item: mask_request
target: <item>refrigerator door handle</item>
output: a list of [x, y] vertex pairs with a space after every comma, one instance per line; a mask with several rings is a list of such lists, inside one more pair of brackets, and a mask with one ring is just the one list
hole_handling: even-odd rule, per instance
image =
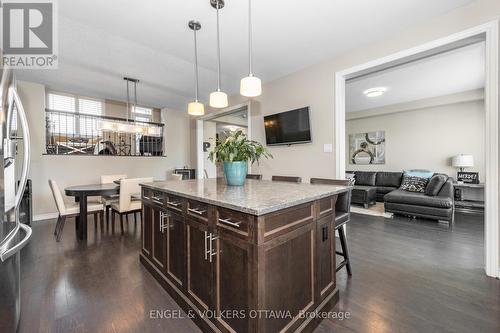
[[[16, 194], [15, 201], [15, 209], [18, 209], [20, 203], [22, 199], [25, 188], [27, 182], [30, 165], [30, 135], [25, 111], [20, 98], [14, 86], [9, 87], [9, 100], [14, 100], [9, 105], [9, 110], [8, 114], [13, 114], [14, 103], [17, 107], [18, 114], [20, 121], [21, 125], [23, 134], [23, 162], [21, 176], [20, 181], [20, 185]], [[6, 133], [9, 135], [11, 133]]]
[[[17, 109], [23, 133], [23, 160], [22, 171], [18, 190], [15, 197], [15, 201], [14, 209], [16, 226], [2, 242], [0, 242], [0, 252], [15, 236], [20, 228], [27, 230], [19, 221], [18, 211], [23, 195], [27, 181], [30, 165], [30, 135], [26, 115], [19, 96], [14, 86], [10, 85], [8, 92], [8, 100], [9, 102], [7, 114], [7, 119], [10, 120], [13, 113], [14, 104], [17, 105]], [[0, 258], [3, 262], [3, 254], [12, 252], [10, 250], [0, 254]], [[7, 137], [10, 137], [10, 123], [8, 129]], [[22, 243], [27, 241], [29, 237], [26, 236]], [[29, 236], [31, 235], [31, 228], [29, 228]], [[20, 247], [24, 247], [25, 244]]]
[[27, 225], [23, 224], [19, 224], [19, 228], [23, 230], [25, 232], [25, 236], [22, 241], [21, 241], [11, 248], [4, 251], [4, 252], [0, 253], [0, 259], [3, 263], [4, 262], [12, 256], [16, 254], [18, 252], [28, 243], [30, 238], [31, 238], [32, 233], [32, 229]]

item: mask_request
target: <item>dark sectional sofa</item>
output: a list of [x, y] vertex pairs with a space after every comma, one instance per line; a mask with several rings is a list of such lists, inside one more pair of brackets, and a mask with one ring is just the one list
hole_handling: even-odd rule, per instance
[[411, 192], [399, 189], [403, 179], [403, 172], [382, 172], [354, 171], [356, 172], [349, 172], [354, 174], [355, 182], [352, 192], [351, 203], [363, 204], [366, 207], [377, 202], [384, 202], [386, 212], [391, 213], [424, 218], [447, 221], [451, 225], [454, 219], [454, 204], [453, 200], [454, 196], [453, 178], [446, 175], [436, 174], [437, 182], [429, 182], [428, 186], [433, 188], [426, 188], [426, 193]]

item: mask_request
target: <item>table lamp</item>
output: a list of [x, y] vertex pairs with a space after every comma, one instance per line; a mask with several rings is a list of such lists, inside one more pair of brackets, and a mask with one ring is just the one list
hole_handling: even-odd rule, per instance
[[459, 169], [461, 173], [462, 172], [464, 171], [464, 168], [471, 167], [475, 166], [474, 165], [474, 160], [472, 155], [468, 155], [460, 154], [461, 155], [457, 155], [452, 158], [452, 166]]

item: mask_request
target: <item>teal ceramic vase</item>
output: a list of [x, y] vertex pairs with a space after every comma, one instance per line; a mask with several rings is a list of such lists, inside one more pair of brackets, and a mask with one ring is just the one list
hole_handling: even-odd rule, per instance
[[235, 186], [240, 186], [244, 185], [247, 173], [247, 161], [238, 161], [234, 162], [223, 162], [224, 171], [227, 182], [228, 185]]

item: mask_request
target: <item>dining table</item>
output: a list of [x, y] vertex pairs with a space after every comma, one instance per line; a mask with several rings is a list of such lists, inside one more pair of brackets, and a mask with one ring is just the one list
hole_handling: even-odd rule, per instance
[[77, 202], [79, 202], [80, 209], [79, 210], [79, 215], [76, 219], [76, 228], [77, 238], [80, 240], [87, 240], [87, 207], [88, 197], [99, 196], [106, 196], [119, 194], [120, 186], [112, 183], [113, 184], [100, 184], [82, 185], [72, 186], [65, 188], [65, 194], [68, 196], [73, 196]]

